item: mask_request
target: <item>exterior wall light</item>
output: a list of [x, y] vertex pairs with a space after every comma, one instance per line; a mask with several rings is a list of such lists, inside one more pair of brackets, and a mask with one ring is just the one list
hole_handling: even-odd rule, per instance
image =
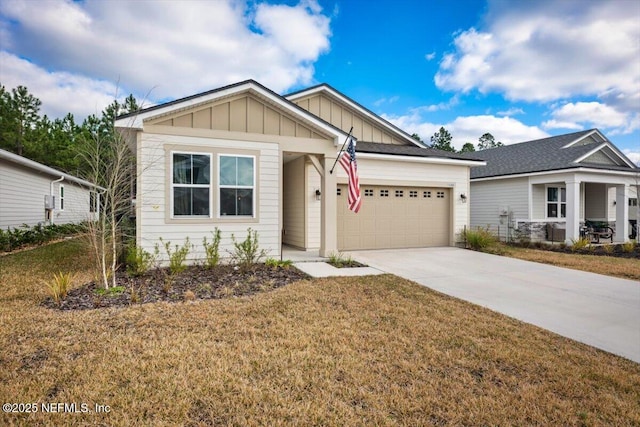
[[462, 193], [464, 194], [460, 194], [460, 198], [462, 202], [462, 203], [466, 203], [467, 199], [467, 198], [466, 194]]
[[315, 197], [317, 201], [320, 201], [321, 199], [321, 193], [320, 189], [316, 189], [315, 192]]

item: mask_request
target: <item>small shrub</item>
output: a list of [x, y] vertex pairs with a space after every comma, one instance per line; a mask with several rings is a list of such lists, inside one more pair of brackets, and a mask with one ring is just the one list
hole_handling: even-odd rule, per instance
[[590, 240], [587, 238], [581, 237], [583, 238], [575, 239], [571, 239], [571, 250], [575, 252], [580, 250], [587, 249], [591, 244]]
[[613, 253], [616, 245], [608, 244], [606, 245], [601, 246], [602, 252], [608, 255], [609, 255]]
[[214, 232], [212, 232], [213, 238], [212, 242], [210, 244], [207, 240], [207, 236], [203, 238], [203, 246], [205, 250], [205, 268], [212, 268], [218, 265], [220, 259], [219, 252], [219, 247], [221, 239], [221, 233], [217, 226]]
[[496, 245], [498, 242], [498, 238], [487, 229], [478, 228], [475, 230], [469, 230], [465, 231], [465, 239], [468, 243], [469, 247], [475, 250], [481, 251]]
[[165, 242], [161, 237], [159, 240], [163, 245], [169, 259], [169, 268], [171, 275], [177, 274], [185, 270], [186, 268], [185, 262], [189, 253], [193, 246], [190, 242], [189, 237], [186, 237], [184, 244], [181, 247], [176, 244], [172, 250], [170, 241]]
[[259, 249], [258, 235], [257, 231], [248, 228], [247, 232], [248, 232], [246, 239], [242, 242], [238, 242], [233, 234], [231, 237], [235, 250], [232, 254], [232, 258], [234, 262], [241, 270], [246, 271], [261, 260], [260, 259], [266, 256], [267, 251], [263, 249]]
[[158, 249], [157, 245], [154, 254], [152, 254], [140, 247], [132, 244], [126, 248], [126, 272], [133, 276], [140, 276], [148, 271], [154, 264], [158, 255]]
[[294, 263], [290, 260], [279, 260], [270, 257], [265, 260], [265, 264], [266, 266], [274, 269], [281, 268], [287, 269]]
[[190, 290], [186, 290], [183, 295], [184, 301], [194, 301], [195, 299], [195, 294], [194, 292]]
[[63, 274], [61, 271], [57, 274], [54, 273], [53, 279], [47, 283], [48, 289], [54, 301], [59, 304], [67, 295], [69, 289], [71, 284], [72, 278], [71, 273]]
[[633, 240], [621, 244], [621, 250], [626, 253], [631, 253], [634, 251], [636, 244], [637, 243]]
[[103, 288], [99, 288], [95, 290], [95, 293], [100, 296], [114, 296], [122, 294], [125, 290], [124, 286], [114, 286], [107, 289]]

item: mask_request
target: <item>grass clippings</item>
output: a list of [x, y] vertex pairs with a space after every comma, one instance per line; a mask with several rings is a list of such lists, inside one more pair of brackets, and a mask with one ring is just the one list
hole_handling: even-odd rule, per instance
[[[59, 311], [40, 306], [47, 292], [39, 283], [57, 271], [70, 271], [77, 279], [88, 272], [89, 262], [83, 249], [67, 242], [0, 259], [0, 365], [0, 400], [4, 402], [67, 403], [87, 404], [88, 413], [0, 413], [0, 425], [188, 425], [193, 426], [228, 425], [636, 425], [640, 424], [640, 365], [471, 304], [438, 293], [391, 275], [304, 280], [270, 291], [239, 298], [168, 303], [163, 302], [97, 310]], [[108, 405], [109, 413], [96, 413], [96, 405]]]

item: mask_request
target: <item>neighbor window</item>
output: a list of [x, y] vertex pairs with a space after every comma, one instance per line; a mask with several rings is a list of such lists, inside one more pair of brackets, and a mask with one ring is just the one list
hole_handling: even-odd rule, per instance
[[547, 211], [547, 218], [566, 218], [566, 189], [561, 187], [547, 187], [547, 199], [546, 203]]
[[628, 200], [628, 204], [630, 207], [634, 207], [638, 205], [638, 199], [636, 198], [629, 198]]
[[99, 201], [98, 193], [90, 190], [89, 195], [89, 212], [93, 213], [98, 212], [98, 199]]
[[60, 206], [59, 210], [63, 211], [64, 209], [64, 185], [60, 185], [59, 188], [59, 206]]
[[172, 180], [173, 216], [201, 216], [210, 217], [211, 156], [207, 154], [173, 153], [172, 158], [172, 166], [173, 176]]
[[219, 212], [220, 216], [254, 216], [254, 211], [255, 164], [255, 157], [251, 156], [241, 156], [219, 155]]

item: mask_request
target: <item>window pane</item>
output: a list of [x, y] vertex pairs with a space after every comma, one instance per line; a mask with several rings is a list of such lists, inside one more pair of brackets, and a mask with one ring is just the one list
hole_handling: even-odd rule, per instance
[[236, 158], [228, 156], [220, 156], [220, 185], [236, 185]]
[[240, 189], [222, 188], [220, 191], [220, 216], [238, 216], [240, 215], [253, 216], [253, 190], [249, 189]]
[[561, 193], [561, 202], [566, 202], [566, 188], [562, 188], [560, 189]]
[[562, 203], [560, 207], [561, 211], [561, 217], [564, 218], [566, 217], [566, 204]]
[[237, 202], [238, 215], [242, 215], [253, 216], [253, 190], [249, 189], [238, 189], [237, 192]]
[[208, 155], [193, 155], [192, 160], [192, 166], [193, 184], [210, 184], [210, 159]]
[[558, 216], [557, 208], [557, 204], [548, 204], [547, 207], [547, 217], [549, 217], [554, 218]]
[[173, 154], [173, 183], [182, 184], [191, 184], [191, 156], [187, 154]]
[[189, 188], [174, 188], [174, 215], [191, 215], [191, 193]]
[[196, 215], [209, 216], [209, 188], [191, 188], [192, 194], [192, 215]]
[[209, 188], [194, 188], [176, 187], [174, 190], [174, 216], [191, 216], [195, 215], [204, 216], [209, 216]]
[[245, 157], [238, 157], [237, 160], [238, 175], [237, 179], [238, 179], [237, 185], [246, 186], [253, 186], [254, 180], [254, 173], [253, 158]]
[[558, 188], [554, 187], [551, 187], [547, 188], [547, 201], [551, 202], [555, 202], [558, 201]]
[[236, 215], [236, 189], [222, 188], [220, 191], [220, 215], [223, 216], [232, 215]]

